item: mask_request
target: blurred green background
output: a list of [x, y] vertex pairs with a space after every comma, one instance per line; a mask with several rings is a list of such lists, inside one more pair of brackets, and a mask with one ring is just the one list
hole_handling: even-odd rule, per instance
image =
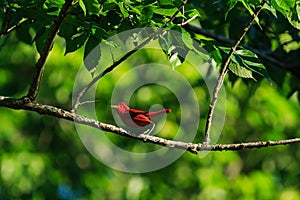
[[[32, 199], [36, 200], [49, 199], [162, 199], [269, 199], [292, 200], [300, 199], [300, 144], [295, 144], [257, 149], [222, 152], [211, 152], [202, 158], [187, 152], [177, 160], [165, 168], [152, 172], [140, 174], [126, 173], [114, 170], [102, 164], [87, 151], [78, 136], [73, 122], [42, 115], [28, 111], [16, 110], [0, 107], [0, 199]], [[222, 134], [218, 140], [220, 144], [287, 139], [300, 137], [299, 72], [299, 54], [300, 48], [299, 19], [291, 22], [299, 11], [299, 3], [279, 1], [271, 1], [259, 15], [260, 25], [254, 24], [244, 38], [243, 43], [277, 60], [275, 64], [262, 59], [272, 81], [268, 82], [265, 77], [253, 73], [254, 79], [240, 79], [230, 72], [224, 83], [226, 91], [226, 119]], [[47, 62], [37, 102], [56, 106], [71, 110], [73, 85], [78, 70], [81, 66], [85, 50], [84, 43], [89, 45], [88, 51], [99, 42], [122, 31], [144, 26], [163, 27], [181, 3], [181, 0], [141, 1], [91, 1], [76, 1], [62, 24]], [[0, 95], [18, 98], [26, 94], [33, 76], [34, 64], [39, 56], [37, 51], [42, 49], [46, 34], [63, 5], [63, 0], [30, 0], [26, 1], [0, 1], [1, 31], [29, 19], [35, 21], [0, 38]], [[194, 25], [219, 36], [236, 40], [251, 17], [251, 13], [260, 1], [230, 1], [190, 0], [185, 9], [186, 18], [177, 17], [171, 27], [187, 35], [188, 27], [178, 28], [180, 23], [198, 14]], [[158, 63], [170, 65], [169, 60], [162, 51], [143, 50], [136, 53], [111, 73], [102, 78], [97, 88], [96, 99], [100, 100], [96, 105], [98, 121], [115, 124], [109, 105], [113, 88], [120, 77], [138, 63]], [[169, 114], [163, 130], [157, 136], [172, 139], [178, 127], [181, 113], [178, 102], [169, 90], [153, 85], [149, 85], [139, 89], [130, 101], [130, 106], [141, 109], [147, 109], [154, 104], [160, 104], [172, 108], [173, 112]], [[204, 81], [196, 74], [187, 62], [175, 69], [183, 74], [193, 87], [196, 94], [201, 112], [199, 128], [195, 142], [202, 142], [205, 123], [210, 101]], [[145, 152], [154, 150], [162, 147], [115, 135], [111, 133], [105, 133], [112, 141], [127, 150], [135, 152]], [[215, 46], [229, 47], [229, 43], [190, 32], [191, 37], [195, 39], [209, 52], [219, 54]], [[10, 16], [12, 20], [5, 24]], [[222, 58], [216, 64], [222, 63]]]
[[[300, 144], [273, 147], [232, 152], [211, 152], [202, 159], [197, 156], [187, 152], [179, 159], [167, 167], [153, 172], [141, 174], [133, 174], [120, 172], [107, 167], [97, 160], [85, 149], [78, 136], [72, 122], [23, 110], [16, 110], [0, 107], [0, 167], [0, 199], [175, 199], [233, 199], [300, 199], [300, 173], [299, 169], [300, 159]], [[299, 122], [300, 118], [300, 110], [296, 94], [287, 99], [282, 94], [275, 84], [271, 85], [266, 80], [260, 83], [258, 89], [253, 92], [249, 89], [249, 84], [242, 80], [237, 80], [234, 85], [226, 83], [227, 106], [227, 114], [224, 129], [217, 143], [226, 143], [286, 139], [300, 136]], [[58, 37], [48, 60], [39, 95], [37, 101], [43, 103], [70, 109], [73, 83], [76, 73], [82, 63], [82, 49], [64, 56], [64, 41]], [[18, 97], [25, 94], [32, 76], [33, 64], [37, 58], [34, 48], [17, 41], [16, 37], [12, 35], [1, 50], [0, 57], [0, 94]], [[97, 105], [99, 120], [109, 123], [114, 123], [111, 112], [107, 107], [110, 102], [111, 92], [120, 74], [130, 70], [130, 58], [115, 71], [101, 79], [101, 89], [97, 90], [97, 98], [102, 101]], [[147, 109], [153, 103], [165, 103], [175, 111], [169, 117], [167, 123], [168, 129], [158, 136], [173, 138], [173, 130], [181, 113], [176, 111], [178, 103], [167, 98], [162, 100], [159, 95], [159, 90], [151, 85], [145, 90], [150, 91], [150, 98], [145, 98], [137, 92], [135, 97], [130, 103], [135, 107]], [[198, 141], [202, 140], [209, 99], [204, 83], [200, 81], [186, 70], [182, 70], [194, 88], [198, 96], [201, 110], [201, 118], [198, 135]], [[158, 146], [147, 144], [107, 133], [110, 138], [118, 143], [123, 144], [125, 148], [135, 151], [158, 148]], [[153, 62], [165, 62], [162, 52], [144, 51], [135, 55], [131, 59], [147, 59]]]

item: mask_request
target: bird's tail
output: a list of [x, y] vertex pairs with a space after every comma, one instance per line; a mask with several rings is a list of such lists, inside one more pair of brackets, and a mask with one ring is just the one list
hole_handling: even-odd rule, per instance
[[158, 111], [153, 112], [149, 112], [149, 116], [151, 117], [155, 117], [156, 116], [164, 113], [168, 113], [172, 112], [172, 109], [168, 108], [166, 109], [165, 109]]

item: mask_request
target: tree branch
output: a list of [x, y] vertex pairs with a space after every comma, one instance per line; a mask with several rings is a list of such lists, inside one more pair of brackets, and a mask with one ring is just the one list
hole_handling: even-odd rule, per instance
[[63, 109], [59, 108], [53, 106], [40, 104], [32, 101], [26, 97], [21, 98], [19, 99], [2, 96], [0, 96], [0, 106], [9, 108], [19, 110], [19, 109], [32, 111], [38, 113], [42, 115], [50, 115], [55, 117], [60, 118], [77, 123], [100, 129], [104, 131], [131, 138], [145, 142], [167, 147], [185, 150], [197, 155], [201, 151], [220, 151], [229, 150], [236, 151], [244, 149], [260, 148], [265, 147], [283, 145], [295, 143], [300, 143], [300, 138], [296, 138], [284, 140], [274, 141], [263, 141], [242, 143], [230, 144], [217, 144], [213, 145], [207, 144], [200, 144], [190, 143], [179, 141], [175, 141], [162, 138], [154, 136], [143, 134], [132, 133], [127, 131], [123, 129], [110, 124], [103, 123], [93, 119], [90, 119], [84, 116], [78, 115], [72, 112], [67, 111]]
[[14, 30], [20, 27], [29, 23], [33, 23], [35, 21], [32, 19], [27, 19], [23, 21], [22, 22], [11, 27], [7, 29], [3, 32], [0, 32], [0, 38], [7, 34], [8, 34]]
[[45, 66], [46, 61], [49, 54], [51, 50], [53, 43], [55, 37], [63, 20], [66, 15], [67, 11], [71, 5], [72, 4], [72, 0], [66, 0], [58, 16], [54, 22], [54, 23], [47, 39], [43, 51], [40, 55], [39, 59], [35, 65], [36, 70], [28, 92], [26, 96], [27, 97], [32, 101], [37, 97], [38, 92], [43, 73]]
[[210, 142], [210, 131], [212, 123], [212, 119], [214, 114], [214, 112], [218, 97], [218, 93], [221, 88], [223, 84], [223, 82], [228, 71], [228, 67], [230, 63], [231, 58], [234, 53], [244, 37], [250, 28], [256, 18], [262, 9], [267, 0], [263, 0], [261, 4], [260, 4], [255, 12], [252, 16], [251, 20], [248, 23], [244, 29], [242, 34], [241, 35], [232, 47], [224, 63], [220, 74], [217, 81], [216, 85], [214, 89], [213, 96], [209, 109], [208, 115], [206, 123], [205, 133], [204, 144], [209, 144]]
[[141, 48], [143, 47], [155, 39], [158, 35], [162, 33], [164, 29], [170, 25], [173, 22], [177, 15], [183, 8], [188, 1], [189, 0], [184, 0], [184, 1], [181, 5], [177, 10], [166, 24], [160, 29], [159, 29], [157, 33], [151, 36], [149, 36], [149, 38], [121, 57], [119, 60], [115, 61], [112, 65], [107, 68], [101, 73], [94, 78], [92, 80], [77, 96], [75, 101], [73, 104], [72, 108], [72, 112], [75, 112], [77, 109], [80, 103], [80, 100], [93, 85], [104, 76], [108, 73], [115, 69], [116, 67], [124, 61]]

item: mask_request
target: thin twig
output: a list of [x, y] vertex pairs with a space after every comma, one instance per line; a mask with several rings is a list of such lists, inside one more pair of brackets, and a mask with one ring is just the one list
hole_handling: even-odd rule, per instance
[[51, 49], [55, 37], [64, 18], [65, 18], [67, 11], [71, 5], [72, 4], [72, 0], [66, 0], [58, 16], [54, 22], [54, 23], [47, 39], [42, 53], [41, 54], [39, 59], [35, 65], [36, 70], [35, 71], [34, 77], [32, 81], [28, 92], [26, 96], [27, 97], [32, 101], [37, 97], [38, 92], [43, 73], [45, 66], [46, 61]]
[[0, 33], [0, 38], [4, 36], [5, 35], [6, 35], [15, 30], [18, 28], [19, 28], [27, 24], [32, 23], [35, 21], [32, 19], [27, 19], [18, 24], [14, 25], [3, 32]]
[[112, 65], [107, 68], [101, 73], [94, 78], [92, 80], [81, 92], [79, 92], [74, 103], [73, 104], [72, 108], [72, 112], [75, 112], [77, 109], [80, 102], [80, 100], [93, 85], [100, 79], [105, 75], [110, 72], [114, 69], [120, 64], [127, 59], [133, 54], [140, 49], [155, 39], [159, 34], [163, 32], [163, 30], [167, 27], [173, 22], [177, 15], [183, 8], [188, 1], [189, 0], [185, 0], [173, 15], [170, 19], [162, 28], [163, 29], [159, 29], [158, 32], [151, 36], [143, 42], [130, 51], [128, 52], [124, 55], [118, 60], [115, 61]]
[[198, 14], [195, 14], [194, 16], [189, 19], [185, 21], [182, 21], [182, 23], [178, 25], [182, 26], [185, 26], [186, 25], [198, 17]]
[[231, 144], [217, 144], [213, 145], [207, 144], [199, 144], [180, 141], [175, 141], [162, 138], [155, 136], [148, 135], [144, 134], [134, 134], [123, 129], [110, 124], [103, 123], [74, 113], [53, 106], [40, 104], [32, 101], [26, 97], [19, 99], [12, 98], [8, 97], [0, 96], [0, 106], [18, 110], [20, 109], [25, 110], [32, 111], [38, 113], [42, 115], [48, 115], [64, 119], [70, 121], [75, 121], [76, 123], [86, 125], [104, 131], [131, 138], [145, 142], [167, 147], [185, 150], [197, 155], [201, 151], [224, 151], [229, 150], [236, 151], [244, 149], [259, 148], [273, 146], [283, 145], [295, 143], [300, 143], [300, 138], [296, 138], [283, 140], [273, 141], [262, 141], [241, 143]]
[[100, 100], [89, 100], [91, 101], [87, 101], [81, 102], [77, 105], [81, 106], [87, 104], [98, 102], [100, 102]]
[[254, 14], [253, 14], [251, 19], [244, 29], [242, 34], [241, 35], [232, 47], [224, 63], [220, 74], [217, 80], [216, 86], [215, 86], [211, 103], [209, 109], [208, 115], [206, 123], [205, 133], [204, 144], [209, 144], [210, 142], [210, 132], [212, 123], [212, 119], [214, 114], [214, 112], [218, 97], [218, 93], [223, 85], [223, 82], [228, 71], [228, 67], [230, 63], [231, 58], [234, 53], [244, 37], [252, 25], [258, 15], [262, 9], [267, 0], [263, 0], [261, 4], [258, 7]]

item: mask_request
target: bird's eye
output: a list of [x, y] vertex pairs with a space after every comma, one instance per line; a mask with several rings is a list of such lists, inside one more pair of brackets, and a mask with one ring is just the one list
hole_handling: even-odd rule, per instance
[[124, 107], [121, 105], [118, 107], [121, 109]]

